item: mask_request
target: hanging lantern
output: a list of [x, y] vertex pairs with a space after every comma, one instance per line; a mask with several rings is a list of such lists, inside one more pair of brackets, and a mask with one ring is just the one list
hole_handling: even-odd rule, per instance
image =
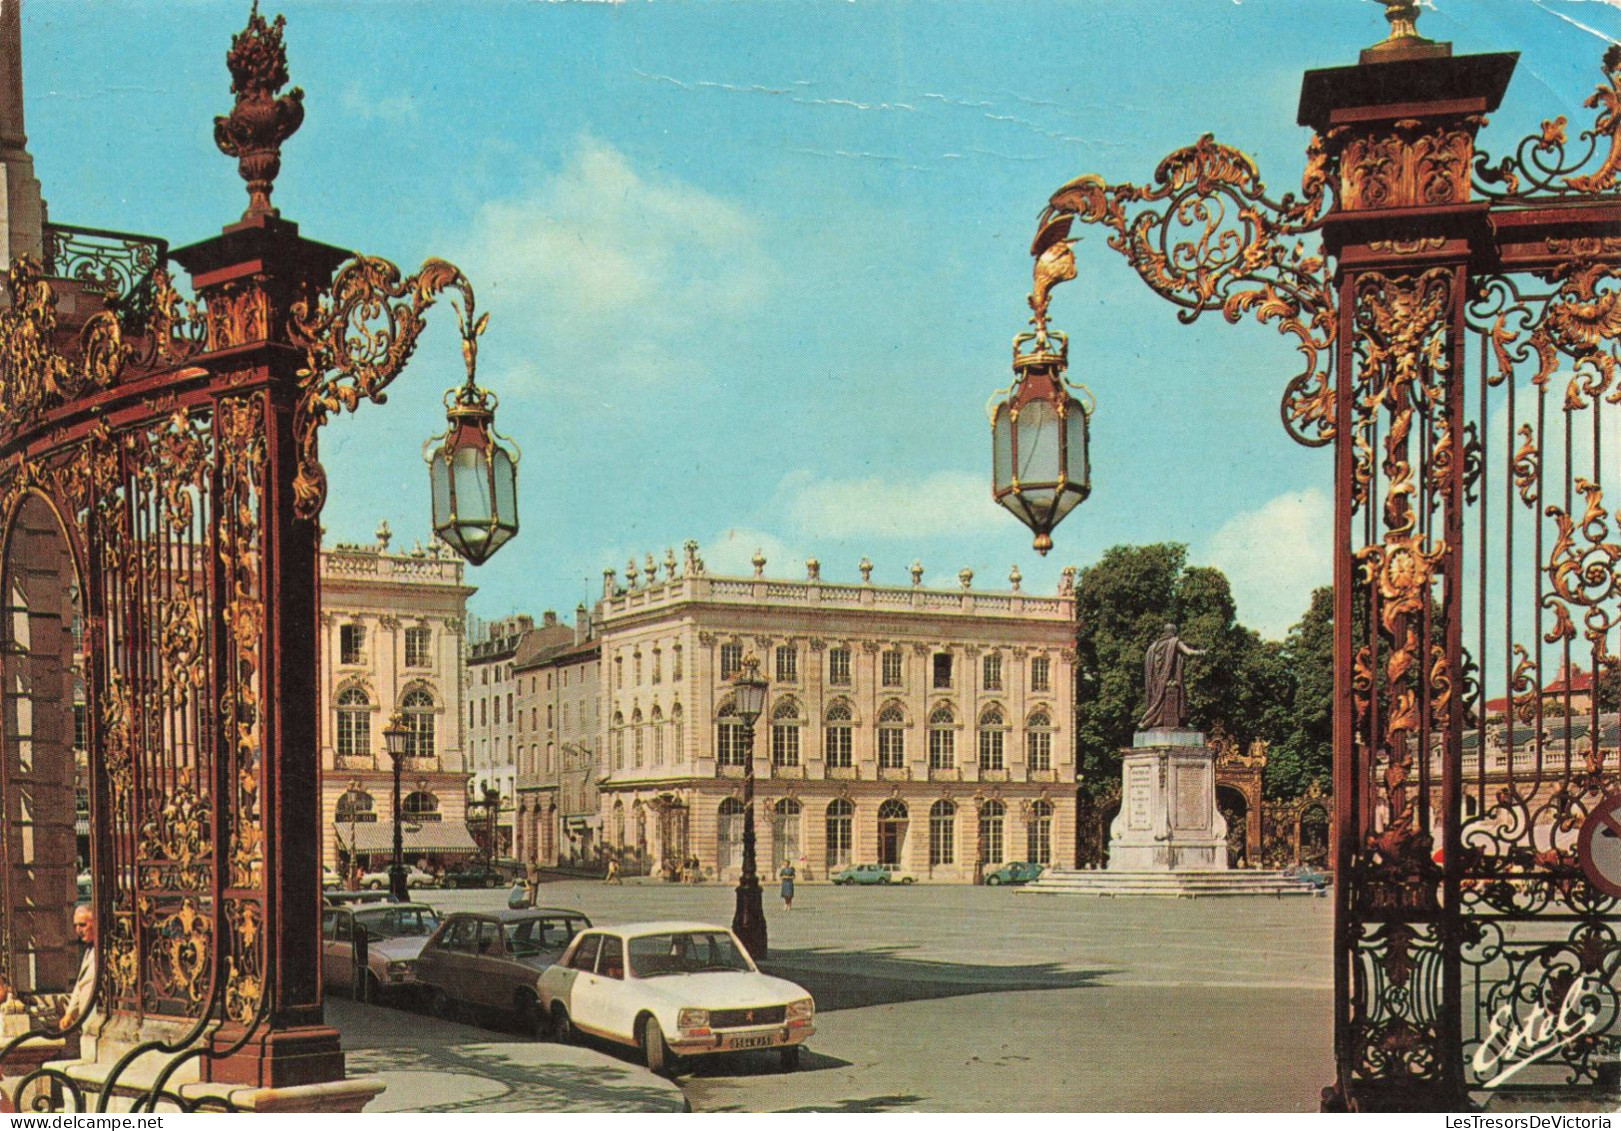
[[1076, 277], [1067, 218], [1043, 227], [1031, 252], [1036, 256], [1035, 283], [1030, 299], [1035, 329], [1016, 336], [1013, 347], [1014, 385], [995, 394], [988, 409], [993, 431], [993, 498], [1033, 531], [1035, 551], [1044, 556], [1052, 547], [1051, 531], [1090, 493], [1089, 420], [1094, 405], [1089, 391], [1066, 381], [1068, 338], [1061, 331], [1049, 331], [1046, 324], [1048, 293], [1057, 283]]
[[429, 464], [432, 493], [433, 526], [436, 534], [469, 563], [479, 566], [517, 533], [517, 465], [521, 455], [516, 445], [493, 431], [493, 418], [498, 398], [474, 384], [470, 372], [467, 384], [446, 393], [448, 430], [425, 444], [424, 457]]

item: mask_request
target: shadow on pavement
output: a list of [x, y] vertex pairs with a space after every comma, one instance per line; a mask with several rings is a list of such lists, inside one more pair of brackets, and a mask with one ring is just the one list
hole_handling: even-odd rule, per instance
[[904, 956], [905, 947], [887, 947], [853, 951], [831, 948], [775, 949], [761, 969], [804, 986], [813, 995], [819, 1013], [862, 1007], [990, 993], [1084, 988], [1093, 985], [1110, 970], [1073, 971], [1052, 963], [994, 966], [924, 960]]
[[846, 1114], [895, 1111], [914, 1106], [923, 1100], [920, 1096], [909, 1094], [876, 1096], [859, 1099], [848, 1099], [825, 1105], [812, 1105], [782, 1109], [786, 1113], [823, 1113]]

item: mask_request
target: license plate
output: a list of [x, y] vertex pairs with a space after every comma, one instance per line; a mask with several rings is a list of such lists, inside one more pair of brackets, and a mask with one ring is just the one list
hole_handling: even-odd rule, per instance
[[765, 1035], [732, 1037], [728, 1042], [727, 1047], [731, 1049], [745, 1049], [771, 1047], [778, 1042], [778, 1038], [774, 1033]]

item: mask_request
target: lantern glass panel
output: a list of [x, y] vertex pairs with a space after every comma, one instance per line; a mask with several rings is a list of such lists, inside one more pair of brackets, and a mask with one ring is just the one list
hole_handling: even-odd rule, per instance
[[1087, 493], [1074, 487], [1069, 487], [1058, 494], [1054, 502], [1050, 522], [1052, 526], [1056, 526], [1064, 517], [1087, 497]]
[[516, 522], [517, 512], [515, 497], [516, 493], [516, 466], [508, 450], [495, 444], [492, 456], [492, 472], [495, 500], [495, 517], [503, 525], [512, 525]]
[[763, 710], [766, 693], [766, 687], [761, 681], [743, 681], [736, 684], [735, 710], [750, 726]]
[[1013, 454], [1012, 450], [1013, 430], [1010, 411], [1006, 404], [997, 405], [993, 427], [993, 486], [995, 491], [1002, 492], [1011, 488], [1012, 482]]
[[1054, 521], [1050, 516], [1059, 494], [1058, 489], [1053, 487], [1026, 487], [1021, 488], [1019, 494], [1029, 515], [1027, 522], [1033, 529], [1038, 526], [1049, 530]]
[[1054, 407], [1045, 400], [1031, 400], [1020, 407], [1017, 422], [1017, 472], [1020, 483], [1056, 483], [1061, 477], [1059, 437], [1060, 422]]
[[453, 475], [453, 499], [456, 521], [462, 525], [488, 523], [492, 514], [489, 458], [482, 446], [471, 443], [461, 443], [454, 452], [451, 463]]
[[1081, 488], [1083, 500], [1090, 489], [1089, 446], [1089, 424], [1088, 415], [1080, 402], [1072, 398], [1069, 403], [1066, 422], [1066, 438], [1067, 442], [1066, 463], [1068, 479]]
[[437, 529], [442, 529], [450, 523], [454, 509], [451, 492], [451, 478], [446, 449], [442, 446], [433, 453], [430, 465], [430, 480], [432, 495], [432, 516], [433, 526]]

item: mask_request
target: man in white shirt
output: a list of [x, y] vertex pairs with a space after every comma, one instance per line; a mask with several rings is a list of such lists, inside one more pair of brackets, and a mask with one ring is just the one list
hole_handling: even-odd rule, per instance
[[73, 911], [73, 928], [80, 942], [86, 947], [77, 978], [59, 1023], [59, 1027], [63, 1032], [72, 1027], [90, 1007], [95, 989], [96, 966], [95, 947], [95, 923], [92, 908], [87, 904], [78, 904]]

